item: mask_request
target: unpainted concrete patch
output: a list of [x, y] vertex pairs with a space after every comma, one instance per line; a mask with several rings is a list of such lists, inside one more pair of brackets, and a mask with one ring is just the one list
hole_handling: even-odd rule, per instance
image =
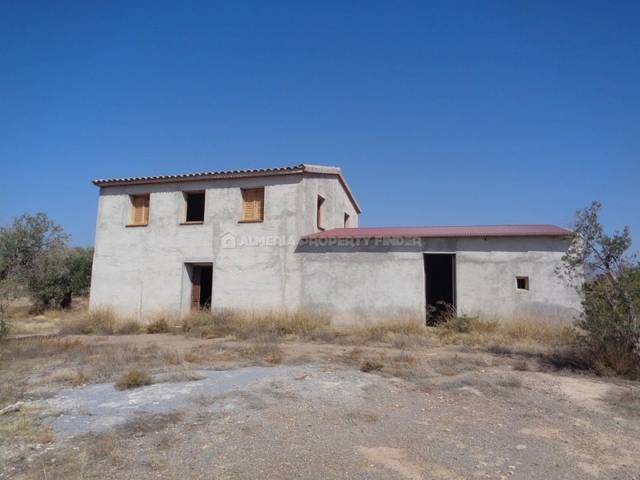
[[[40, 402], [49, 414], [49, 421], [56, 436], [64, 438], [94, 432], [102, 432], [124, 424], [139, 414], [162, 414], [183, 409], [203, 408], [210, 412], [220, 412], [236, 410], [241, 408], [249, 413], [266, 407], [266, 402], [301, 399], [326, 405], [337, 405], [349, 408], [360, 408], [366, 401], [367, 389], [379, 388], [385, 379], [355, 371], [338, 369], [332, 370], [305, 367], [279, 366], [275, 367], [250, 367], [224, 371], [219, 370], [190, 372], [189, 381], [159, 383], [131, 390], [117, 391], [112, 384], [98, 384], [72, 389], [66, 389], [50, 399]], [[256, 406], [256, 399], [260, 399], [260, 404]]]

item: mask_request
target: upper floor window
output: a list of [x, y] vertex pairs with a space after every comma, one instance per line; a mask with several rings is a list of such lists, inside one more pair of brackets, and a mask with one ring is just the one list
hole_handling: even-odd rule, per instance
[[344, 228], [348, 228], [349, 226], [349, 222], [350, 216], [349, 214], [345, 212], [344, 215]]
[[241, 189], [242, 197], [242, 203], [241, 222], [262, 222], [264, 219], [264, 187], [259, 188]]
[[148, 225], [149, 217], [149, 206], [150, 194], [141, 194], [139, 195], [131, 195], [130, 198], [131, 205], [129, 225], [134, 226], [144, 226]]
[[324, 230], [324, 218], [323, 220], [324, 208], [325, 198], [318, 194], [317, 199], [317, 213], [316, 224], [318, 230]]
[[516, 286], [517, 290], [529, 290], [529, 277], [523, 276], [518, 276], [520, 277], [516, 277]]
[[185, 219], [185, 223], [200, 223], [204, 222], [205, 212], [205, 192], [201, 191], [197, 192], [186, 192], [185, 195], [186, 210]]

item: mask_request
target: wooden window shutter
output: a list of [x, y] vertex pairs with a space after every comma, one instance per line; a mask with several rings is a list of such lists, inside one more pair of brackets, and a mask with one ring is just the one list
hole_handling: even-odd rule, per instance
[[149, 195], [147, 194], [145, 195], [135, 195], [131, 197], [132, 206], [131, 219], [131, 225], [147, 225], [149, 217]]
[[264, 213], [264, 188], [256, 188], [254, 189], [242, 189], [242, 198], [243, 202], [242, 207], [242, 221], [263, 221]]

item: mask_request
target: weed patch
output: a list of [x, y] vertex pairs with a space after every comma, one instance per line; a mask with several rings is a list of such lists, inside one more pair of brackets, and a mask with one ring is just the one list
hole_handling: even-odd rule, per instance
[[136, 388], [151, 384], [152, 382], [151, 376], [147, 373], [141, 370], [136, 369], [132, 369], [120, 376], [114, 385], [116, 389], [121, 390]]
[[169, 333], [170, 329], [168, 321], [164, 318], [160, 318], [153, 321], [145, 327], [146, 333], [150, 334]]
[[360, 371], [364, 372], [380, 371], [385, 366], [381, 363], [376, 361], [368, 360], [369, 361], [365, 361], [360, 367]]

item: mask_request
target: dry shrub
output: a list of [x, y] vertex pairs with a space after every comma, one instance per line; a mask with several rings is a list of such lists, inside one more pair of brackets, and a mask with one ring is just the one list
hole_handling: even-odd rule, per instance
[[528, 362], [526, 360], [522, 359], [515, 362], [514, 362], [512, 366], [514, 370], [519, 371], [528, 371], [530, 370], [530, 366]]
[[398, 316], [400, 317], [389, 317], [378, 321], [360, 325], [336, 327], [337, 337], [343, 343], [363, 343], [373, 342], [390, 343], [394, 345], [398, 348], [404, 348], [413, 345], [428, 343], [429, 332], [425, 326], [424, 321], [409, 317]]
[[575, 336], [575, 329], [562, 322], [557, 322], [541, 319], [515, 319], [517, 320], [502, 322], [499, 326], [498, 331], [508, 338], [516, 340], [525, 340], [537, 342], [541, 344], [552, 346], [566, 344], [572, 341]]
[[129, 370], [119, 377], [114, 386], [116, 389], [121, 390], [136, 388], [147, 385], [150, 385], [152, 382], [152, 377], [146, 372], [135, 368]]
[[238, 311], [226, 309], [221, 309], [210, 312], [204, 311], [195, 312], [182, 319], [182, 330], [188, 335], [203, 338], [212, 338], [232, 336], [242, 340], [254, 340], [264, 335], [274, 336], [279, 338], [291, 336], [313, 341], [347, 344], [374, 342], [390, 342], [398, 348], [404, 348], [414, 345], [426, 345], [430, 343], [430, 335], [422, 320], [404, 317], [389, 318], [363, 325], [349, 326], [332, 326], [328, 315], [318, 312], [303, 310], [285, 311], [279, 310], [259, 312]]
[[126, 320], [117, 324], [114, 333], [118, 335], [124, 335], [137, 334], [142, 331], [142, 327], [140, 323], [136, 321], [132, 320]]
[[477, 317], [465, 316], [456, 316], [454, 315], [447, 318], [443, 322], [438, 325], [438, 331], [441, 336], [457, 333], [493, 333], [497, 330], [498, 324], [496, 321], [485, 321], [481, 320]]
[[383, 364], [377, 361], [371, 360], [367, 360], [360, 366], [360, 370], [363, 372], [380, 371], [384, 366]]
[[0, 422], [0, 437], [10, 439], [13, 441], [19, 439], [27, 441], [31, 443], [50, 443], [54, 441], [54, 437], [51, 427], [42, 425], [39, 421], [37, 412], [27, 407], [16, 413], [3, 417]]
[[222, 336], [222, 326], [227, 324], [226, 316], [234, 314], [230, 311], [222, 309], [211, 312], [204, 310], [192, 312], [181, 320], [181, 326], [184, 333], [192, 336], [204, 338], [213, 338], [218, 336]]
[[115, 332], [117, 324], [120, 320], [112, 308], [106, 307], [99, 307], [85, 312], [81, 312], [70, 316], [63, 320], [60, 332], [64, 334], [103, 334], [110, 335]]
[[547, 364], [557, 369], [588, 370], [599, 376], [623, 376], [635, 380], [640, 379], [640, 357], [636, 352], [631, 352], [623, 346], [611, 344], [606, 346], [602, 345], [597, 348], [584, 342], [582, 337], [578, 336], [568, 345], [556, 347], [545, 359]]
[[61, 368], [63, 369], [56, 370], [51, 377], [54, 382], [58, 382], [71, 384], [73, 386], [78, 386], [86, 384], [89, 382], [90, 376], [83, 368]]
[[570, 344], [575, 335], [575, 329], [567, 326], [566, 322], [522, 317], [515, 319], [481, 319], [477, 317], [463, 317], [451, 317], [433, 329], [441, 342], [482, 347], [493, 353], [502, 355], [521, 354], [538, 354], [547, 353], [558, 346]]
[[509, 388], [521, 388], [522, 386], [522, 381], [519, 379], [515, 377], [511, 376], [503, 376], [498, 379], [495, 383], [499, 386]]
[[263, 335], [274, 335], [280, 337], [291, 335], [302, 337], [308, 337], [314, 333], [328, 328], [330, 324], [329, 318], [322, 314], [299, 310], [291, 311], [244, 312], [228, 310], [218, 310], [210, 312], [199, 312], [193, 313], [185, 318], [182, 323], [183, 331], [191, 335], [208, 338], [231, 335], [244, 340], [255, 339]]
[[166, 319], [160, 318], [153, 321], [146, 326], [146, 333], [151, 334], [168, 333], [170, 329], [169, 324]]
[[87, 350], [87, 346], [77, 339], [60, 338], [52, 337], [25, 337], [27, 338], [12, 339], [5, 341], [0, 352], [0, 360], [17, 360], [43, 358], [48, 358], [60, 354], [66, 354], [72, 352], [78, 352], [85, 353]]
[[416, 362], [416, 358], [412, 355], [404, 351], [401, 351], [401, 352], [393, 356], [392, 359], [395, 362], [410, 364], [415, 364]]
[[180, 326], [180, 319], [179, 314], [174, 311], [168, 310], [160, 310], [152, 315], [149, 319], [145, 329], [147, 333], [153, 334], [162, 333], [167, 333], [175, 328]]
[[415, 319], [398, 317], [400, 318], [392, 318], [365, 326], [361, 333], [365, 336], [367, 340], [383, 342], [393, 338], [394, 336], [401, 335], [407, 337], [424, 335], [426, 329], [423, 322], [417, 321]]
[[281, 363], [284, 357], [283, 352], [276, 341], [273, 336], [264, 336], [256, 341], [250, 344], [242, 346], [238, 351], [241, 356], [248, 359], [257, 360], [262, 360], [270, 364], [277, 364]]
[[140, 333], [142, 331], [142, 327], [139, 322], [118, 316], [112, 308], [106, 307], [100, 307], [87, 311], [83, 311], [71, 312], [62, 317], [60, 321], [61, 322], [60, 333], [65, 334], [76, 334], [87, 335], [91, 334], [104, 335], [124, 335]]

